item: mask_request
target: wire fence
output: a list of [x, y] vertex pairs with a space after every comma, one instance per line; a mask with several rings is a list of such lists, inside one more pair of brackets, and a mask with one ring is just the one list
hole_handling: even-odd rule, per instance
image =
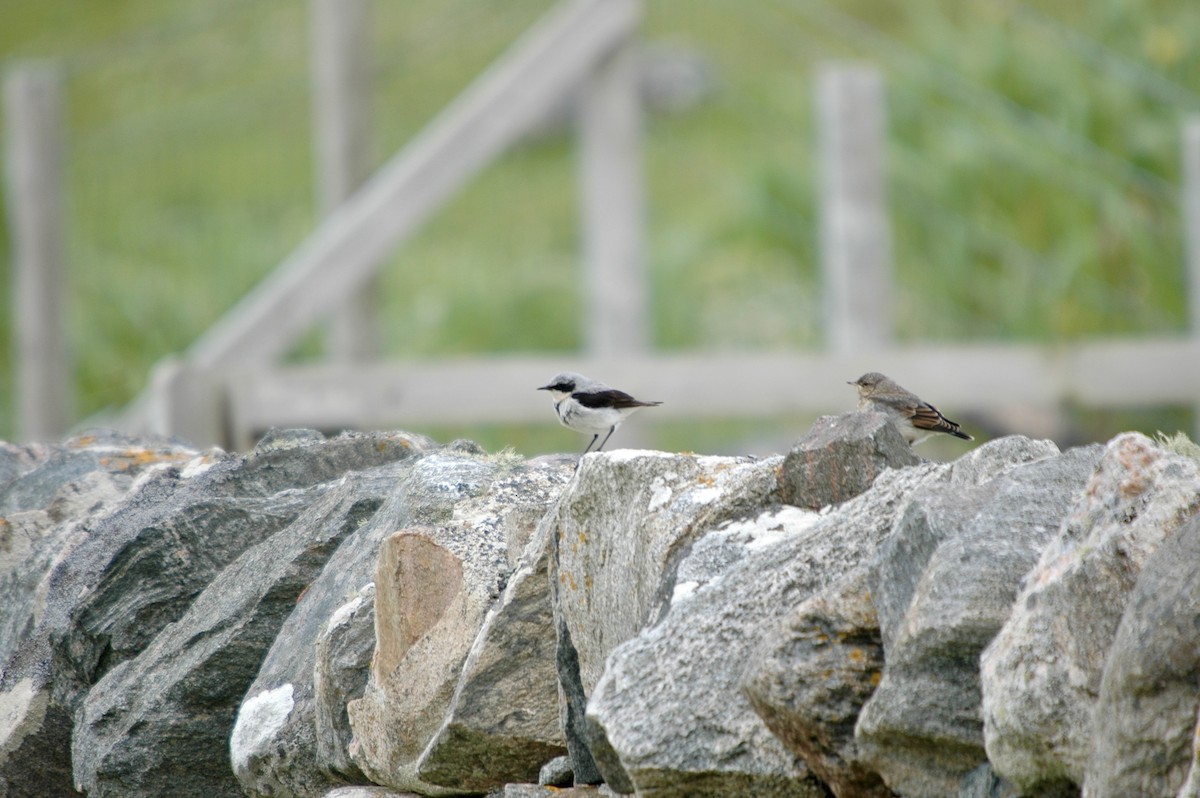
[[[1191, 42], [1168, 70], [1138, 50], [1139, 4], [1106, 6], [1105, 24], [1085, 31], [1063, 14], [1024, 3], [920, 3], [910, 15], [818, 0], [777, 0], [748, 6], [663, 0], [648, 5], [646, 35], [655, 56], [646, 92], [659, 91], [645, 130], [655, 342], [663, 348], [811, 347], [821, 345], [821, 296], [817, 267], [812, 75], [818, 63], [832, 59], [868, 60], [886, 70], [889, 113], [889, 175], [900, 338], [1069, 338], [1083, 335], [1176, 331], [1186, 327], [1177, 163], [1179, 119], [1200, 109], [1200, 56]], [[141, 388], [152, 363], [183, 349], [289, 252], [315, 221], [306, 6], [281, 0], [226, 1], [183, 7], [157, 24], [89, 45], [67, 56], [70, 307], [81, 417], [126, 402]], [[385, 353], [420, 355], [507, 350], [571, 350], [579, 346], [575, 159], [566, 109], [533, 138], [488, 171], [395, 258], [380, 287]], [[456, 1], [373, 4], [373, 161], [378, 164], [407, 140], [552, 3], [548, 0], [488, 4]], [[1186, 28], [1195, 11], [1154, 6], [1157, 26]], [[1123, 6], [1132, 30], [1122, 41], [1107, 40]], [[315, 337], [298, 351], [305, 357], [319, 350]]]

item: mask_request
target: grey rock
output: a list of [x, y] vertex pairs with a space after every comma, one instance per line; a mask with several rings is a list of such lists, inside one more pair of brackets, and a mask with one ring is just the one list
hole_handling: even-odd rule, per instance
[[198, 454], [193, 448], [175, 442], [157, 438], [132, 437], [112, 431], [98, 430], [78, 434], [58, 443], [36, 443], [20, 446], [0, 442], [0, 514], [7, 516], [31, 510], [50, 508], [58, 501], [61, 488], [101, 470], [113, 476], [135, 478], [147, 469], [164, 464], [182, 464]]
[[554, 758], [545, 763], [539, 771], [538, 780], [538, 785], [561, 787], [572, 786], [574, 779], [573, 767], [569, 756], [563, 755]]
[[[202, 534], [219, 530], [222, 521], [230, 522], [233, 533], [253, 537], [255, 529], [243, 529], [234, 516], [214, 514], [207, 527], [185, 512], [186, 507], [204, 502], [191, 487], [212, 469], [213, 456], [200, 456], [183, 468], [153, 469], [113, 507], [64, 526], [62, 535], [47, 535], [33, 556], [45, 565], [37, 589], [5, 608], [4, 627], [18, 630], [19, 636], [4, 647], [12, 652], [0, 676], [0, 703], [26, 707], [19, 720], [0, 727], [0, 780], [15, 795], [30, 785], [38, 785], [33, 794], [72, 794], [70, 743], [75, 708], [88, 688], [107, 668], [132, 654], [177, 611], [181, 614], [187, 603], [216, 569], [212, 561], [201, 558], [191, 566], [198, 576], [188, 573], [175, 578], [183, 560], [203, 549]], [[219, 558], [234, 541], [214, 540], [214, 553]], [[220, 472], [228, 473], [231, 461], [217, 457]]]
[[[23, 445], [0, 441], [0, 498], [0, 512], [7, 514], [13, 512], [14, 508], [8, 502], [9, 488], [24, 475], [36, 468], [55, 453], [59, 447], [52, 444], [44, 444], [34, 443]], [[43, 506], [46, 502], [41, 501], [32, 503], [32, 507]]]
[[[1178, 792], [1178, 798], [1200, 798], [1200, 751], [1193, 749], [1187, 775], [1183, 785]], [[1200, 718], [1198, 718], [1195, 727], [1200, 728]]]
[[1030, 572], [1007, 622], [981, 656], [985, 747], [995, 769], [1024, 790], [1035, 793], [1058, 789], [1079, 789], [1095, 737], [1092, 726], [1104, 666], [1128, 599], [1147, 559], [1168, 536], [1174, 535], [1192, 508], [1200, 504], [1200, 463], [1167, 453], [1139, 434], [1124, 434], [1109, 442], [1098, 468], [1054, 540], [1044, 549], [1036, 567]]
[[583, 456], [575, 476], [552, 511], [543, 521], [551, 531], [550, 580], [557, 638], [556, 658], [563, 697], [563, 725], [577, 783], [598, 783], [602, 778], [618, 790], [625, 787], [614, 759], [602, 776], [594, 757], [607, 755], [590, 744], [584, 715], [586, 703], [612, 650], [663, 615], [674, 589], [674, 572], [695, 539], [727, 519], [759, 514], [762, 508], [779, 502], [777, 472], [782, 458], [755, 461], [745, 458], [680, 456], [648, 451], [620, 450]]
[[60, 445], [22, 447], [14, 453], [0, 450], [19, 462], [19, 469], [0, 489], [0, 608], [0, 664], [8, 661], [20, 641], [30, 636], [44, 609], [50, 572], [86, 535], [82, 525], [104, 514], [126, 495], [145, 474], [172, 464], [181, 465], [200, 454], [194, 450], [168, 445], [153, 445], [122, 437], [87, 435], [73, 438]]
[[1022, 436], [1014, 435], [995, 439], [973, 449], [954, 461], [950, 479], [951, 486], [961, 487], [979, 486], [1016, 467], [1059, 455], [1061, 451], [1053, 441], [1032, 439]]
[[[989, 763], [983, 763], [964, 778], [956, 798], [1021, 798], [1022, 792], [1013, 785], [996, 774]], [[1052, 791], [1036, 793], [1041, 798], [1076, 798], [1077, 793], [1057, 793]]]
[[[233, 732], [241, 744], [234, 753], [235, 773], [245, 792], [252, 795], [305, 794], [346, 783], [367, 783], [367, 779], [349, 755], [352, 732], [345, 704], [362, 696], [375, 646], [374, 577], [381, 542], [399, 529], [416, 525], [442, 523], [453, 515], [456, 502], [484, 491], [496, 477], [497, 465], [459, 448], [442, 447], [408, 460], [395, 474], [377, 513], [341, 545], [309, 587], [277, 635], [243, 701]], [[257, 702], [271, 708], [285, 689], [290, 691], [290, 710], [276, 720], [264, 723], [254, 710]]]
[[481, 790], [537, 778], [542, 763], [566, 752], [564, 736], [560, 725], [555, 652], [556, 643], [548, 583], [549, 533], [546, 529], [530, 543], [525, 560], [510, 578], [502, 596], [487, 616], [469, 652], [454, 695], [440, 729], [423, 752], [417, 765], [421, 779], [439, 785]]
[[[245, 552], [217, 575], [180, 620], [167, 626], [141, 654], [112, 668], [89, 692], [78, 713], [71, 751], [76, 785], [94, 796], [212, 795], [236, 793], [240, 789], [230, 765], [230, 733], [240, 700], [260, 667], [264, 655], [304, 588], [315, 578], [338, 545], [376, 511], [403, 463], [346, 475], [322, 495], [301, 518]], [[290, 695], [275, 695], [275, 714], [288, 706]]]
[[6, 798], [53, 798], [79, 795], [71, 784], [70, 741], [73, 719], [61, 704], [53, 701], [50, 690], [30, 675], [11, 682], [0, 695], [0, 770], [0, 794]]
[[[675, 584], [669, 609], [661, 621], [614, 649], [587, 706], [587, 718], [618, 759], [624, 777], [638, 793], [660, 796], [775, 795], [827, 795], [826, 789], [806, 767], [772, 735], [740, 689], [747, 669], [757, 664], [757, 653], [776, 635], [793, 607], [867, 562], [890, 531], [898, 503], [916, 487], [943, 477], [948, 467], [931, 464], [882, 472], [872, 489], [823, 515], [791, 507], [764, 512], [752, 520], [730, 523], [709, 534], [745, 540], [744, 554], [707, 579]], [[686, 558], [678, 571], [688, 571], [692, 565]]]
[[958, 535], [973, 518], [979, 507], [991, 500], [999, 486], [993, 481], [1014, 469], [1059, 455], [1059, 450], [1053, 443], [1012, 436], [988, 442], [953, 462], [944, 475], [942, 483], [929, 485], [906, 500], [900, 517], [898, 534], [889, 537], [880, 555], [884, 565], [878, 573], [872, 594], [886, 648], [893, 643], [931, 558], [945, 541]]
[[606, 785], [591, 786], [585, 785], [563, 788], [527, 783], [510, 783], [487, 794], [487, 798], [611, 798], [617, 794]]
[[[312, 672], [313, 711], [316, 745], [315, 752], [302, 747], [308, 738], [305, 730], [297, 729], [297, 739], [286, 740], [286, 747], [300, 748], [296, 756], [306, 754], [312, 758], [299, 767], [293, 765], [287, 772], [297, 773], [310, 769], [325, 774], [332, 784], [338, 781], [365, 782], [365, 778], [348, 753], [353, 737], [346, 708], [347, 702], [361, 697], [366, 685], [375, 643], [375, 585], [369, 581], [347, 602], [333, 612], [317, 639]], [[270, 653], [247, 696], [253, 695], [273, 682], [272, 670], [265, 667], [271, 659]], [[314, 585], [323, 592], [331, 575], [345, 572], [331, 560], [332, 567], [328, 566]], [[342, 552], [359, 550], [365, 536], [357, 534], [341, 547], [333, 559], [337, 559]], [[309, 721], [302, 706], [301, 711], [289, 716], [289, 722], [300, 724]], [[238, 776], [248, 794], [253, 792], [253, 780]], [[282, 734], [274, 734], [273, 740], [283, 742]], [[298, 684], [303, 684], [303, 673], [297, 673]], [[284, 638], [281, 634], [276, 640], [273, 651]], [[277, 777], [281, 783], [284, 777], [282, 773]], [[289, 621], [298, 616], [299, 608]]]
[[751, 658], [742, 688], [753, 709], [787, 748], [802, 759], [836, 796], [885, 797], [895, 795], [875, 772], [860, 761], [853, 731], [861, 708], [874, 691], [881, 677], [884, 659], [878, 620], [870, 598], [870, 568], [862, 565], [797, 606], [777, 633], [767, 636], [759, 655]]
[[376, 785], [368, 786], [345, 786], [332, 789], [322, 794], [322, 798], [423, 798], [420, 794], [404, 791], [398, 791]]
[[262, 438], [246, 459], [244, 470], [239, 479], [239, 490], [246, 495], [273, 495], [283, 490], [301, 488], [336, 479], [347, 472], [364, 470], [409, 458], [437, 448], [435, 442], [423, 435], [401, 431], [360, 433], [348, 431], [330, 439], [313, 430], [303, 429], [274, 429]]
[[1150, 555], [1129, 600], [1105, 664], [1093, 726], [1093, 745], [1083, 781], [1083, 793], [1091, 798], [1135, 796], [1173, 798], [1186, 784], [1196, 756], [1196, 717], [1200, 692], [1200, 517], [1194, 508], [1190, 519]]
[[782, 495], [787, 503], [812, 509], [838, 504], [864, 492], [885, 469], [915, 465], [922, 462], [885, 414], [850, 412], [835, 416], [821, 416], [792, 447], [785, 459], [780, 479]]
[[1009, 442], [1007, 454], [991, 461], [996, 477], [985, 481], [974, 466], [991, 455], [976, 455], [968, 478], [921, 489], [912, 494], [881, 551], [874, 590], [885, 653], [885, 666], [881, 682], [859, 716], [855, 736], [861, 758], [895, 791], [912, 798], [956, 794], [967, 775], [985, 761], [978, 657], [1007, 619], [1022, 578], [1033, 566], [1090, 477], [1103, 451], [1099, 446], [1074, 449], [1058, 456], [1012, 464], [1014, 450]]
[[[462, 782], [485, 778], [484, 774], [466, 771], [459, 760], [475, 749], [484, 716], [500, 709], [490, 705], [464, 726], [456, 725], [452, 709], [464, 667], [487, 614], [500, 597], [511, 571], [508, 554], [512, 531], [508, 516], [527, 521], [544, 513], [570, 471], [566, 464], [549, 464], [533, 468], [509, 464], [501, 474], [499, 465], [489, 461], [486, 472], [479, 472], [478, 487], [457, 498], [448, 517], [433, 526], [406, 529], [383, 540], [376, 569], [376, 648], [365, 693], [347, 706], [354, 737], [350, 756], [374, 782], [400, 789], [411, 789], [433, 795], [478, 791]], [[464, 690], [487, 692], [489, 675], [476, 673], [475, 681], [464, 682]], [[432, 742], [437, 744], [427, 763], [421, 759]], [[452, 713], [446, 737], [440, 737], [448, 712]], [[425, 780], [424, 771], [444, 784]]]

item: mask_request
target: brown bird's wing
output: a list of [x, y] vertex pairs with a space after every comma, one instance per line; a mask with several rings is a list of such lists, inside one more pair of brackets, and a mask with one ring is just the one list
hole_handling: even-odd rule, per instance
[[922, 402], [916, 405], [905, 409], [912, 413], [910, 417], [913, 426], [919, 429], [950, 434], [965, 440], [972, 440], [971, 435], [961, 432], [960, 425], [944, 417], [938, 409], [929, 403]]
[[662, 402], [649, 402], [638, 400], [623, 391], [612, 389], [602, 391], [588, 392], [576, 392], [571, 396], [584, 407], [593, 408], [611, 407], [619, 409], [638, 407], [658, 406]]

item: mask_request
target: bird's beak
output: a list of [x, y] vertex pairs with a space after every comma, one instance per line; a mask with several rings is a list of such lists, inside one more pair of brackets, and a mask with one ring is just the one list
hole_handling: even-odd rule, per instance
[[857, 382], [855, 381], [847, 381], [847, 384], [852, 385], [857, 385]]
[[537, 390], [548, 390], [553, 386], [547, 385], [546, 386], [542, 386], [537, 388]]

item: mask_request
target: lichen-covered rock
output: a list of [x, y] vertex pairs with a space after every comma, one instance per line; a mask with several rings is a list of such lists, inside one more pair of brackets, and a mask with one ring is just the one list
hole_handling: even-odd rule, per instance
[[1044, 550], [1035, 568], [1029, 573], [1009, 619], [984, 652], [981, 663], [986, 751], [996, 770], [1023, 789], [1033, 792], [1079, 788], [1096, 737], [1092, 724], [1103, 670], [1128, 598], [1147, 559], [1200, 503], [1200, 462], [1163, 451], [1142, 435], [1125, 433], [1109, 443], [1093, 476], [1056, 536]]
[[1193, 508], [1191, 518], [1149, 556], [1128, 601], [1105, 664], [1093, 724], [1093, 743], [1083, 781], [1083, 794], [1089, 798], [1116, 798], [1135, 795], [1147, 798], [1174, 798], [1182, 789], [1195, 760], [1197, 747], [1196, 718], [1200, 695], [1200, 514]]
[[443, 723], [420, 757], [417, 770], [422, 779], [433, 784], [481, 790], [498, 788], [509, 782], [526, 782], [537, 778], [542, 764], [565, 753], [565, 739], [560, 725], [554, 627], [549, 593], [548, 570], [550, 547], [547, 529], [529, 543], [526, 556], [509, 579], [503, 595], [488, 614], [472, 646]]
[[884, 470], [915, 465], [922, 462], [894, 425], [881, 413], [850, 412], [835, 416], [821, 416], [793, 446], [784, 461], [780, 479], [782, 496], [787, 503], [815, 510], [825, 506], [841, 503], [865, 491]]
[[881, 678], [884, 659], [878, 620], [870, 598], [871, 576], [869, 566], [860, 566], [801, 603], [788, 617], [777, 634], [767, 636], [758, 657], [752, 657], [742, 687], [754, 710], [786, 747], [802, 759], [837, 797], [888, 798], [895, 795], [877, 773], [860, 760], [853, 730], [862, 706], [870, 698]]
[[[251, 683], [272, 640], [307, 585], [315, 578], [338, 545], [377, 510], [403, 464], [352, 473], [341, 479], [292, 524], [244, 552], [209, 584], [181, 619], [165, 628], [141, 654], [111, 669], [89, 692], [80, 710], [72, 743], [72, 756], [76, 786], [94, 796], [206, 796], [240, 791], [229, 761], [230, 732], [242, 696]], [[290, 709], [291, 697], [280, 692], [258, 717], [265, 723], [277, 721]]]
[[[12, 689], [31, 694], [36, 713], [0, 730], [0, 784], [37, 785], [38, 795], [75, 792], [71, 781], [70, 744], [75, 711], [88, 689], [111, 668], [139, 654], [164, 627], [178, 619], [217, 573], [247, 549], [289, 524], [324, 492], [319, 486], [333, 472], [408, 457], [416, 447], [404, 434], [372, 434], [320, 440], [244, 457], [213, 451], [200, 454], [173, 444], [107, 435], [85, 436], [67, 442], [61, 471], [30, 471], [11, 485], [7, 501], [26, 512], [41, 499], [56, 496], [62, 473], [75, 474], [79, 480], [109, 479], [89, 466], [131, 478], [129, 491], [115, 503], [90, 505], [91, 513], [64, 520], [65, 537], [45, 536], [42, 545], [44, 570], [37, 589], [13, 604], [0, 603], [0, 628], [22, 629], [0, 677], [0, 704]], [[307, 472], [302, 464], [312, 459], [315, 468]], [[59, 460], [43, 457], [47, 467]]]
[[[777, 584], [777, 590], [738, 590], [748, 582], [735, 563], [726, 577], [699, 588], [685, 587], [662, 621], [615, 648], [586, 708], [593, 753], [607, 782], [620, 791], [661, 796], [717, 796], [740, 794], [763, 796], [818, 796], [824, 793], [806, 767], [787, 751], [762, 723], [738, 691], [738, 682], [746, 664], [746, 652], [754, 648], [762, 618], [770, 615], [786, 581], [758, 570], [759, 586]], [[738, 533], [747, 537], [747, 549], [771, 548], [764, 540], [785, 537], [800, 538], [815, 520], [814, 514], [789, 507], [738, 526]], [[790, 551], [747, 556], [756, 570], [785, 560]]]
[[[447, 479], [440, 500], [447, 503], [445, 519], [396, 532], [382, 541], [376, 566], [376, 647], [364, 696], [349, 703], [348, 710], [354, 737], [350, 753], [356, 764], [376, 783], [433, 795], [470, 793], [478, 788], [464, 784], [487, 776], [448, 767], [455, 741], [439, 735], [458, 688], [464, 665], [487, 615], [503, 591], [511, 571], [508, 555], [516, 526], [526, 525], [544, 513], [570, 472], [567, 464], [554, 462], [518, 467], [483, 459], [459, 465], [456, 479]], [[430, 774], [444, 784], [431, 782], [422, 777], [422, 755], [436, 738], [439, 747]], [[467, 752], [476, 741], [469, 735], [458, 741]], [[533, 535], [531, 527], [516, 537]]]
[[[456, 528], [485, 530], [490, 540], [528, 540], [534, 525], [570, 474], [567, 465], [550, 461], [522, 462], [512, 457], [489, 458], [468, 445], [432, 451], [398, 479], [389, 497], [374, 518], [340, 548], [320, 576], [310, 586], [281, 631], [247, 695], [247, 701], [286, 685], [293, 691], [294, 707], [268, 734], [253, 735], [241, 752], [237, 774], [245, 792], [254, 795], [275, 795], [284, 790], [307, 795], [320, 788], [368, 780], [349, 754], [352, 732], [346, 706], [363, 695], [375, 646], [375, 574], [381, 541], [404, 527], [453, 523]], [[495, 549], [495, 562], [508, 561]], [[369, 594], [370, 606], [364, 606], [362, 592]]]
[[[367, 681], [370, 662], [374, 649], [374, 609], [375, 587], [373, 581], [362, 586], [351, 599], [334, 610], [317, 638], [312, 671], [313, 716], [302, 720], [298, 712], [296, 722], [312, 722], [316, 741], [316, 751], [305, 748], [309, 736], [304, 730], [297, 730], [298, 741], [288, 739], [287, 744], [299, 748], [298, 755], [306, 754], [312, 758], [288, 770], [302, 772], [321, 772], [332, 782], [343, 780], [356, 783], [367, 781], [349, 755], [352, 733], [346, 708], [348, 702], [361, 696]], [[336, 561], [340, 552], [359, 550], [364, 542], [357, 533], [336, 554], [317, 581], [323, 583], [327, 574], [346, 573]], [[264, 666], [246, 696], [252, 696], [270, 682], [270, 673]], [[239, 779], [248, 793], [253, 793], [253, 782], [239, 771]], [[273, 650], [285, 636], [281, 633], [277, 638]], [[279, 773], [275, 778], [282, 782], [285, 774]], [[370, 524], [379, 529], [383, 525]]]
[[[762, 509], [779, 502], [777, 474], [782, 458], [758, 461], [747, 458], [702, 457], [645, 451], [620, 450], [583, 456], [575, 476], [544, 523], [549, 524], [552, 548], [550, 574], [557, 639], [558, 674], [564, 697], [564, 730], [578, 783], [598, 783], [602, 777], [593, 759], [584, 718], [585, 706], [612, 650], [663, 615], [675, 586], [674, 571], [694, 541], [721, 522], [733, 518], [757, 515]], [[610, 770], [605, 779], [616, 788], [617, 771]]]
[[[727, 524], [700, 538], [680, 565], [672, 600], [663, 618], [614, 650], [587, 706], [587, 718], [593, 725], [593, 750], [611, 750], [630, 788], [657, 796], [780, 795], [825, 795], [825, 788], [807, 766], [771, 734], [741, 690], [746, 672], [760, 663], [758, 652], [778, 634], [795, 605], [870, 561], [891, 527], [898, 502], [917, 486], [941, 478], [947, 467], [930, 464], [881, 473], [872, 489], [823, 515], [790, 507], [768, 511], [751, 520]], [[600, 756], [601, 769], [608, 777], [611, 766]]]
[[12, 473], [0, 486], [0, 606], [7, 608], [0, 616], [0, 663], [6, 663], [20, 640], [30, 636], [44, 609], [48, 577], [53, 567], [86, 537], [85, 522], [100, 517], [128, 493], [145, 474], [172, 466], [181, 466], [201, 454], [193, 449], [161, 441], [141, 441], [113, 434], [105, 435], [88, 434], [71, 438], [62, 444], [21, 446], [0, 445], [0, 452]]
[[1092, 474], [1103, 450], [1097, 445], [1014, 465], [1010, 452], [993, 463], [994, 478], [986, 479], [973, 467], [967, 484], [934, 485], [911, 494], [895, 529], [882, 548], [873, 590], [886, 654], [882, 681], [859, 715], [855, 736], [861, 758], [896, 792], [915, 798], [954, 795], [970, 773], [985, 761], [978, 657], [1008, 617], [1022, 577], [1031, 569]]

